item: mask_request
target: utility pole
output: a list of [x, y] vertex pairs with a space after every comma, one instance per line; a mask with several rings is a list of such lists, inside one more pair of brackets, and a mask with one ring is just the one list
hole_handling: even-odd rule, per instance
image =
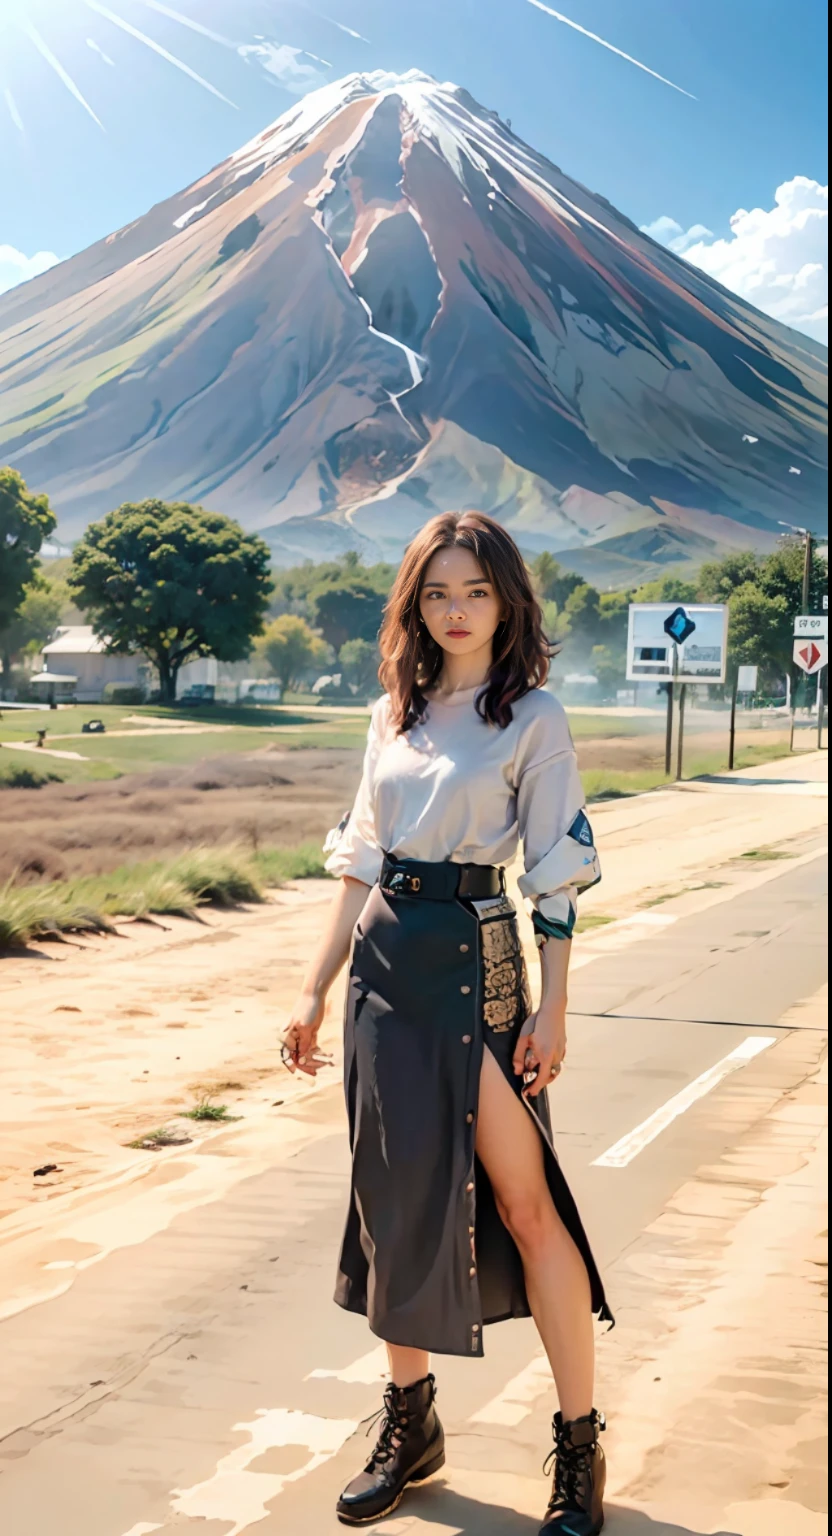
[[[787, 527], [791, 533], [800, 535], [804, 541], [804, 560], [802, 586], [802, 613], [807, 615], [809, 610], [813, 547], [814, 539], [810, 530], [787, 523], [780, 520], [781, 526]], [[794, 746], [796, 704], [795, 697], [799, 675], [798, 670], [792, 663], [791, 674], [790, 725], [789, 752], [793, 752]]]
[[802, 596], [802, 612], [807, 615], [809, 611], [811, 570], [812, 566], [813, 536], [809, 530], [803, 530], [805, 538]]

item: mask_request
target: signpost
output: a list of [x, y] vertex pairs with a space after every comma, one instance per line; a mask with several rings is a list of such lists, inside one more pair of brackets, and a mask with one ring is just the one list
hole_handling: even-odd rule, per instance
[[816, 675], [828, 664], [828, 643], [824, 640], [816, 641], [812, 639], [796, 639], [794, 643], [793, 659], [795, 664], [808, 676]]
[[647, 603], [630, 605], [626, 680], [634, 682], [653, 680], [666, 683], [668, 694], [665, 769], [668, 778], [671, 772], [673, 708], [679, 683], [679, 732], [677, 748], [677, 779], [681, 778], [683, 759], [683, 737], [686, 683], [724, 683], [726, 674], [728, 610], [726, 605]]
[[[823, 691], [821, 674], [828, 663], [828, 615], [804, 615], [795, 616], [794, 628], [793, 665], [807, 676], [818, 676], [818, 747], [822, 745], [823, 701]], [[790, 733], [790, 751], [794, 749], [795, 707], [793, 698], [791, 710]]]

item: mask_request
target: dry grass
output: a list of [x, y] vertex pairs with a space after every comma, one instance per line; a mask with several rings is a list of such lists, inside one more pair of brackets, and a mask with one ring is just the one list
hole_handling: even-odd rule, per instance
[[113, 932], [113, 918], [147, 919], [154, 915], [195, 916], [199, 908], [208, 904], [227, 908], [264, 901], [267, 886], [324, 873], [322, 855], [316, 845], [306, 844], [294, 849], [267, 849], [256, 855], [244, 847], [196, 848], [166, 863], [126, 865], [109, 873], [38, 885], [18, 884], [11, 877], [0, 889], [0, 950], [24, 945], [32, 940], [86, 932]]
[[38, 790], [4, 790], [0, 796], [0, 879], [55, 882], [111, 871], [129, 862], [165, 860], [198, 847], [246, 846], [254, 854], [314, 842], [319, 850], [326, 834], [351, 803], [360, 769], [360, 752], [300, 751], [288, 755], [267, 749], [252, 755], [212, 757], [194, 765], [105, 782], [50, 784]]

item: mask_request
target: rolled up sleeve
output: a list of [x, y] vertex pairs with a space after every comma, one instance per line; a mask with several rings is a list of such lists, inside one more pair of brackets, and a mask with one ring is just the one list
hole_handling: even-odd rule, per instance
[[378, 880], [381, 871], [382, 853], [377, 837], [374, 806], [374, 773], [383, 742], [388, 714], [386, 695], [374, 707], [369, 728], [361, 781], [352, 810], [339, 827], [330, 832], [323, 849], [330, 854], [325, 863], [326, 871], [337, 878], [350, 877], [372, 887]]
[[520, 891], [531, 904], [534, 929], [547, 936], [570, 938], [575, 927], [578, 894], [601, 881], [601, 870], [591, 827], [585, 811], [585, 800], [566, 714], [556, 699], [548, 695], [552, 702], [533, 723], [516, 766], [518, 823], [523, 844], [525, 872], [518, 882]]

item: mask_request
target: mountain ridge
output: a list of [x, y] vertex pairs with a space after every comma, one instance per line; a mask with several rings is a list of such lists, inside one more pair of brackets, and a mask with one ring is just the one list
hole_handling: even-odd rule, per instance
[[266, 533], [279, 563], [351, 543], [371, 558], [395, 558], [421, 521], [446, 505], [477, 504], [501, 517], [527, 548], [591, 555], [653, 549], [646, 571], [734, 546], [771, 547], [781, 518], [825, 530], [825, 349], [760, 314], [642, 234], [631, 221], [535, 152], [466, 92], [414, 72], [401, 76], [355, 75], [313, 93], [200, 179], [113, 235], [0, 299], [0, 358], [11, 408], [0, 424], [0, 454], [54, 498], [64, 541], [119, 501], [155, 494], [203, 501]]

